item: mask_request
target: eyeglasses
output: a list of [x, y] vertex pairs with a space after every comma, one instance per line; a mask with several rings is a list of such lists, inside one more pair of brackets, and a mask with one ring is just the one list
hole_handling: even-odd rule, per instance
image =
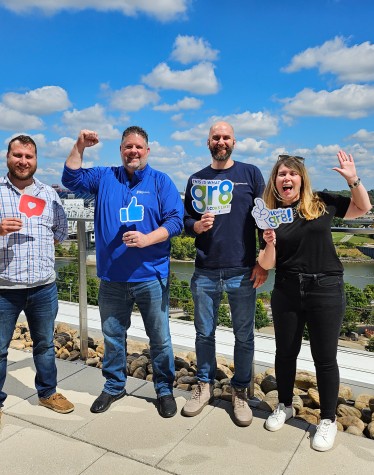
[[278, 156], [278, 161], [285, 160], [291, 158], [295, 159], [300, 162], [304, 164], [305, 158], [300, 156], [296, 156], [284, 154]]

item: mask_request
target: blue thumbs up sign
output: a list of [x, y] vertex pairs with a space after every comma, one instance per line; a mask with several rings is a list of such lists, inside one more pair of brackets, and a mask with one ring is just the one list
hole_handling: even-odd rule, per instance
[[120, 221], [123, 222], [131, 222], [142, 221], [144, 217], [144, 206], [142, 205], [138, 205], [137, 202], [137, 198], [133, 196], [127, 208], [121, 208], [120, 211]]

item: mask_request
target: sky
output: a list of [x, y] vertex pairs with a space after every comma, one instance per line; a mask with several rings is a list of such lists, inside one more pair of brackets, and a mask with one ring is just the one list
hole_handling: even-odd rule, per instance
[[374, 189], [374, 2], [370, 0], [225, 0], [0, 0], [0, 175], [6, 175], [6, 151], [9, 140], [20, 133], [31, 135], [38, 145], [38, 179], [49, 184], [60, 184], [63, 165], [81, 129], [97, 130], [100, 140], [98, 145], [85, 151], [83, 167], [121, 165], [119, 146], [123, 129], [131, 125], [139, 125], [148, 131], [150, 142], [149, 164], [172, 178], [180, 192], [184, 190], [189, 176], [212, 162], [206, 142], [210, 126], [220, 119], [233, 124], [237, 142], [232, 158], [259, 166], [266, 180], [279, 154], [303, 155], [315, 190], [335, 190], [348, 189], [345, 180], [332, 168], [338, 164], [336, 155], [340, 148], [353, 155], [358, 173], [367, 189]]

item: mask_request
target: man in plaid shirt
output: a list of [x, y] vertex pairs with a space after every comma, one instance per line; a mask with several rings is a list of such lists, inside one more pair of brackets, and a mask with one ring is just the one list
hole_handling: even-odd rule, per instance
[[58, 301], [54, 267], [54, 244], [63, 241], [67, 236], [67, 220], [58, 195], [53, 188], [42, 183], [34, 177], [37, 167], [37, 147], [32, 138], [23, 134], [9, 141], [7, 156], [8, 175], [0, 179], [0, 412], [7, 395], [2, 391], [6, 376], [8, 348], [21, 310], [25, 313], [33, 342], [33, 356], [36, 370], [35, 385], [39, 399], [39, 404], [60, 413], [67, 413], [74, 410], [74, 405], [61, 394], [56, 392], [57, 380], [57, 372], [53, 340], [54, 324], [58, 309]]

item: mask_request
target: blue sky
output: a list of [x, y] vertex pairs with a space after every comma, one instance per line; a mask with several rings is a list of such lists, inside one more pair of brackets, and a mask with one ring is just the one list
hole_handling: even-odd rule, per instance
[[[9, 138], [20, 133], [32, 134], [38, 145], [38, 178], [49, 184], [60, 183], [63, 164], [80, 130], [86, 128], [98, 131], [101, 143], [85, 153], [85, 166], [120, 165], [119, 146], [122, 130], [130, 125], [140, 125], [149, 132], [151, 153], [148, 161], [152, 166], [169, 174], [182, 192], [189, 175], [211, 163], [206, 141], [209, 128], [214, 121], [224, 119], [233, 124], [237, 140], [234, 159], [258, 165], [266, 180], [279, 152], [305, 156], [314, 188], [337, 190], [348, 188], [343, 179], [330, 169], [337, 164], [336, 152], [342, 148], [355, 157], [359, 174], [367, 189], [374, 189], [374, 3], [370, 0], [315, 0], [308, 2], [297, 0], [113, 0], [0, 0], [1, 77], [0, 82], [0, 150], [4, 159]], [[0, 174], [6, 174], [5, 158], [0, 164]]]

